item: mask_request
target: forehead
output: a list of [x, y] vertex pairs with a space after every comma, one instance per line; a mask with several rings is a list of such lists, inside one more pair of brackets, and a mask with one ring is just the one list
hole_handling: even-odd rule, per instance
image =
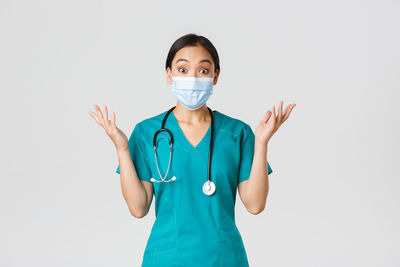
[[[202, 46], [200, 45], [196, 45], [198, 46], [187, 46], [180, 49], [175, 55], [173, 60], [173, 64], [175, 64], [177, 60], [181, 59], [185, 59], [189, 61], [189, 63], [193, 64], [197, 64], [198, 62], [202, 60], [207, 59], [213, 63], [213, 61], [212, 57], [208, 51]], [[186, 62], [187, 64], [187, 61], [179, 61], [182, 62]]]

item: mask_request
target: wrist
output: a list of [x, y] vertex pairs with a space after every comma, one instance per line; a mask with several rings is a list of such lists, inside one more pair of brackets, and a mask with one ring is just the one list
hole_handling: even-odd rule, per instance
[[118, 156], [128, 153], [129, 155], [129, 147], [118, 147], [116, 148]]
[[255, 152], [259, 151], [266, 152], [268, 149], [268, 142], [255, 142]]

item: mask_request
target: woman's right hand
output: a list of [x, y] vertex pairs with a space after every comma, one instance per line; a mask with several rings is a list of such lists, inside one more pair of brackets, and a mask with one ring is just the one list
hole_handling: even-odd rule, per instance
[[94, 106], [96, 110], [97, 114], [91, 111], [89, 111], [89, 115], [91, 115], [100, 126], [103, 127], [108, 136], [109, 136], [116, 147], [117, 150], [129, 149], [128, 144], [128, 139], [124, 132], [117, 127], [115, 123], [115, 113], [113, 110], [111, 120], [108, 119], [108, 113], [107, 108], [104, 104], [104, 114], [103, 116], [102, 112], [99, 107], [95, 104]]

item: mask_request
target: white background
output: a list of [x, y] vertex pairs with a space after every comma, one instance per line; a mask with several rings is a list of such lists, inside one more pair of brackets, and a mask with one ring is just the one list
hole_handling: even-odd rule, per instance
[[237, 195], [236, 221], [243, 238], [251, 266], [399, 266], [400, 215], [399, 178], [399, 157], [400, 21], [398, 1], [343, 1], [247, 1], [246, 6], [241, 2], [223, 1], [19, 1], [1, 0], [0, 5], [0, 98], [1, 118], [0, 155], [1, 169], [0, 192], [0, 266], [139, 266], [154, 217], [154, 203], [147, 217], [138, 219], [130, 215], [122, 195], [119, 176], [115, 171], [118, 164], [116, 152], [110, 139], [88, 114], [95, 103], [116, 111], [118, 125], [128, 136], [137, 122], [165, 111], [177, 103], [165, 79], [165, 62], [168, 50], [177, 38], [191, 32], [206, 36], [217, 48], [221, 62], [221, 75], [207, 106], [252, 125], [253, 130], [266, 111], [283, 100], [284, 104], [297, 103], [291, 116], [269, 141], [268, 160], [274, 172], [270, 177], [270, 190], [265, 211], [256, 216], [248, 213]]

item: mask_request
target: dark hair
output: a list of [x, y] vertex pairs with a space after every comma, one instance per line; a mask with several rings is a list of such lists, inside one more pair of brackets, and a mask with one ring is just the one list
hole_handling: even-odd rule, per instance
[[177, 39], [172, 45], [168, 53], [168, 55], [166, 61], [166, 65], [165, 67], [167, 70], [168, 66], [171, 70], [172, 61], [177, 52], [182, 48], [188, 46], [192, 46], [201, 45], [209, 52], [213, 59], [214, 63], [214, 71], [219, 70], [220, 70], [220, 68], [219, 57], [216, 49], [214, 46], [206, 37], [197, 35], [198, 34], [191, 33], [183, 36]]

